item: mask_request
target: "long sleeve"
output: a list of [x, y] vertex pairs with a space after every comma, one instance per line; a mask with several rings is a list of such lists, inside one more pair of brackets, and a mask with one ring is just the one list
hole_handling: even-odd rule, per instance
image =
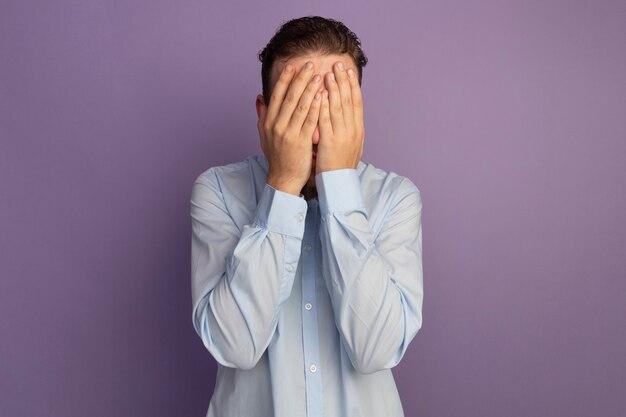
[[397, 365], [403, 356], [409, 344], [422, 325], [423, 280], [421, 215], [422, 207], [420, 192], [410, 180], [404, 178], [398, 183], [395, 198], [391, 202], [379, 232], [375, 237], [368, 221], [369, 214], [363, 205], [363, 198], [358, 176], [354, 168], [320, 172], [316, 178], [321, 217], [320, 236], [322, 248], [322, 268], [334, 311], [335, 322], [339, 330], [341, 340], [355, 369], [362, 373], [371, 373]]
[[249, 369], [257, 363], [269, 344], [276, 328], [278, 313], [281, 306], [290, 294], [300, 256], [301, 245], [305, 225], [304, 221], [308, 207], [304, 198], [280, 191], [266, 184], [259, 198], [254, 216], [250, 223], [240, 227], [235, 223], [230, 212], [238, 207], [226, 207], [219, 180], [214, 169], [210, 169], [195, 180], [191, 194], [191, 210], [192, 230], [191, 251], [192, 317], [194, 328], [206, 347], [218, 362], [227, 367]]

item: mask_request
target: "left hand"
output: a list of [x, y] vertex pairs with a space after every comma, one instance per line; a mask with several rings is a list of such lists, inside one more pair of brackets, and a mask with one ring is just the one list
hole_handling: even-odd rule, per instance
[[349, 76], [348, 68], [339, 66], [337, 61], [333, 66], [333, 72], [326, 73], [324, 79], [327, 91], [322, 95], [320, 112], [318, 121], [320, 138], [317, 149], [316, 164], [316, 173], [333, 170], [357, 167], [362, 154], [365, 133], [363, 120], [363, 105], [361, 91], [356, 70], [351, 68], [353, 77]]

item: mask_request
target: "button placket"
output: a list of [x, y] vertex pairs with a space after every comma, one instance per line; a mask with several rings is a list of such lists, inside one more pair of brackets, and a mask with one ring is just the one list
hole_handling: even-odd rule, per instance
[[307, 410], [307, 415], [312, 416], [322, 415], [321, 404], [322, 390], [322, 370], [317, 365], [320, 360], [318, 325], [317, 316], [314, 312], [313, 307], [316, 303], [316, 275], [318, 271], [315, 256], [315, 239], [319, 232], [319, 216], [310, 200], [309, 205], [310, 211], [307, 211], [305, 232], [302, 247], [302, 266], [301, 309], [302, 321], [303, 353]]

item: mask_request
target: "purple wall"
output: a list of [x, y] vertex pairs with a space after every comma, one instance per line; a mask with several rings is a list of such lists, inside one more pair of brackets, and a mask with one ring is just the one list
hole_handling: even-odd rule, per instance
[[424, 324], [401, 364], [394, 369], [407, 416], [522, 417], [626, 416], [626, 192], [626, 3], [619, 1], [423, 1], [367, 4], [361, 1], [275, 2], [138, 1], [2, 1], [0, 10], [0, 417], [204, 416], [214, 386], [215, 363], [194, 332], [191, 321], [189, 196], [193, 179], [210, 166], [238, 161], [259, 150], [254, 99], [260, 91], [260, 64], [255, 57], [283, 20], [312, 13], [340, 19], [359, 35], [370, 62], [364, 70], [366, 136], [363, 160], [410, 177], [422, 191], [425, 283]]

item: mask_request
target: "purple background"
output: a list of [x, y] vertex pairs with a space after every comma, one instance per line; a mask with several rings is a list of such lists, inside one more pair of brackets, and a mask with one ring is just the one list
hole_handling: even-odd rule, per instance
[[215, 381], [215, 362], [194, 332], [191, 321], [189, 197], [193, 179], [210, 166], [237, 161], [260, 151], [253, 100], [261, 90], [258, 53], [284, 19], [313, 14], [336, 18], [358, 33], [370, 62], [364, 70], [366, 140], [363, 160], [411, 178], [422, 192], [425, 284], [424, 323], [402, 362], [394, 370], [407, 417], [626, 416], [626, 172], [626, 4], [622, 1], [475, 1], [319, 2], [95, 1], [5, 1], [0, 1], [0, 415], [13, 417], [204, 416]]

